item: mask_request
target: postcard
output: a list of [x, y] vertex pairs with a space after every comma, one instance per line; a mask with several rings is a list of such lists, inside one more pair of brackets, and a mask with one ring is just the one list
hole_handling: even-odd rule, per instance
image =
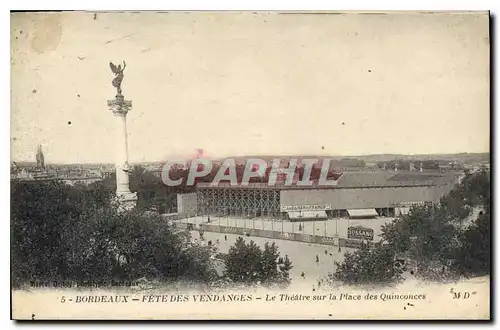
[[491, 252], [490, 213], [490, 18], [488, 12], [443, 12], [225, 11], [117, 12], [11, 12], [11, 318], [18, 320], [327, 320], [490, 319]]

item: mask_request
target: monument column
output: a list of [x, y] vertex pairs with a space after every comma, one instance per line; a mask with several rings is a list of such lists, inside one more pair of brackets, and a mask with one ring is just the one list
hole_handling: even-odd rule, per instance
[[117, 67], [110, 63], [111, 69], [116, 76], [112, 83], [117, 88], [118, 92], [114, 99], [108, 101], [108, 106], [113, 113], [115, 118], [116, 146], [115, 150], [116, 156], [116, 163], [115, 167], [116, 173], [116, 195], [119, 205], [120, 210], [130, 210], [135, 207], [137, 200], [137, 194], [130, 191], [129, 182], [129, 174], [130, 168], [128, 164], [128, 151], [127, 138], [126, 119], [127, 113], [132, 109], [132, 102], [126, 100], [122, 94], [121, 86], [121, 82], [123, 79], [123, 71], [125, 67], [125, 63], [122, 69], [120, 65]]

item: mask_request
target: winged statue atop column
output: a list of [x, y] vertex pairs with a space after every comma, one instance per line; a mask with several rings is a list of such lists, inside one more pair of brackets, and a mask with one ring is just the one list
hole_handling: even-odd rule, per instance
[[126, 66], [126, 64], [123, 60], [123, 67], [120, 65], [117, 66], [110, 62], [110, 67], [112, 71], [115, 75], [115, 77], [112, 81], [112, 83], [113, 87], [117, 88], [117, 91], [120, 96], [122, 92], [121, 88], [121, 84], [124, 77], [124, 76], [123, 72]]

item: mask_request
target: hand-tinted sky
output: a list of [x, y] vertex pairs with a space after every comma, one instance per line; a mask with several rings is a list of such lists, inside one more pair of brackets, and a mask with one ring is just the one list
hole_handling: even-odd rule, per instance
[[151, 161], [173, 156], [194, 154], [199, 147], [209, 156], [276, 154], [350, 155], [384, 153], [431, 153], [484, 152], [489, 150], [489, 25], [487, 14], [389, 14], [306, 15], [270, 13], [98, 13], [76, 13], [54, 14], [14, 13], [12, 17], [12, 160], [34, 160], [37, 144], [42, 144], [48, 162], [112, 162], [114, 158], [115, 136], [115, 119], [105, 103], [117, 93], [111, 85], [112, 75], [108, 62], [128, 62], [122, 87], [125, 97], [133, 101], [133, 109], [127, 116], [130, 161]]

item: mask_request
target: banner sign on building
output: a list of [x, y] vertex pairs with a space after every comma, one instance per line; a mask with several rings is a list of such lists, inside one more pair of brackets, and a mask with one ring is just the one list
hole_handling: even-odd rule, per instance
[[317, 205], [299, 205], [285, 206], [281, 206], [281, 212], [306, 211], [320, 211], [331, 210], [331, 205], [329, 204], [321, 204]]
[[351, 239], [372, 240], [374, 239], [374, 231], [373, 229], [359, 226], [352, 226], [348, 228], [348, 238]]
[[369, 242], [364, 242], [359, 240], [351, 239], [346, 239], [341, 243], [343, 243], [342, 245], [348, 248], [352, 248], [359, 249], [366, 247], [371, 247], [369, 246], [374, 243]]
[[410, 202], [404, 202], [398, 203], [402, 206], [420, 206], [424, 205], [429, 202], [423, 201], [414, 201]]

